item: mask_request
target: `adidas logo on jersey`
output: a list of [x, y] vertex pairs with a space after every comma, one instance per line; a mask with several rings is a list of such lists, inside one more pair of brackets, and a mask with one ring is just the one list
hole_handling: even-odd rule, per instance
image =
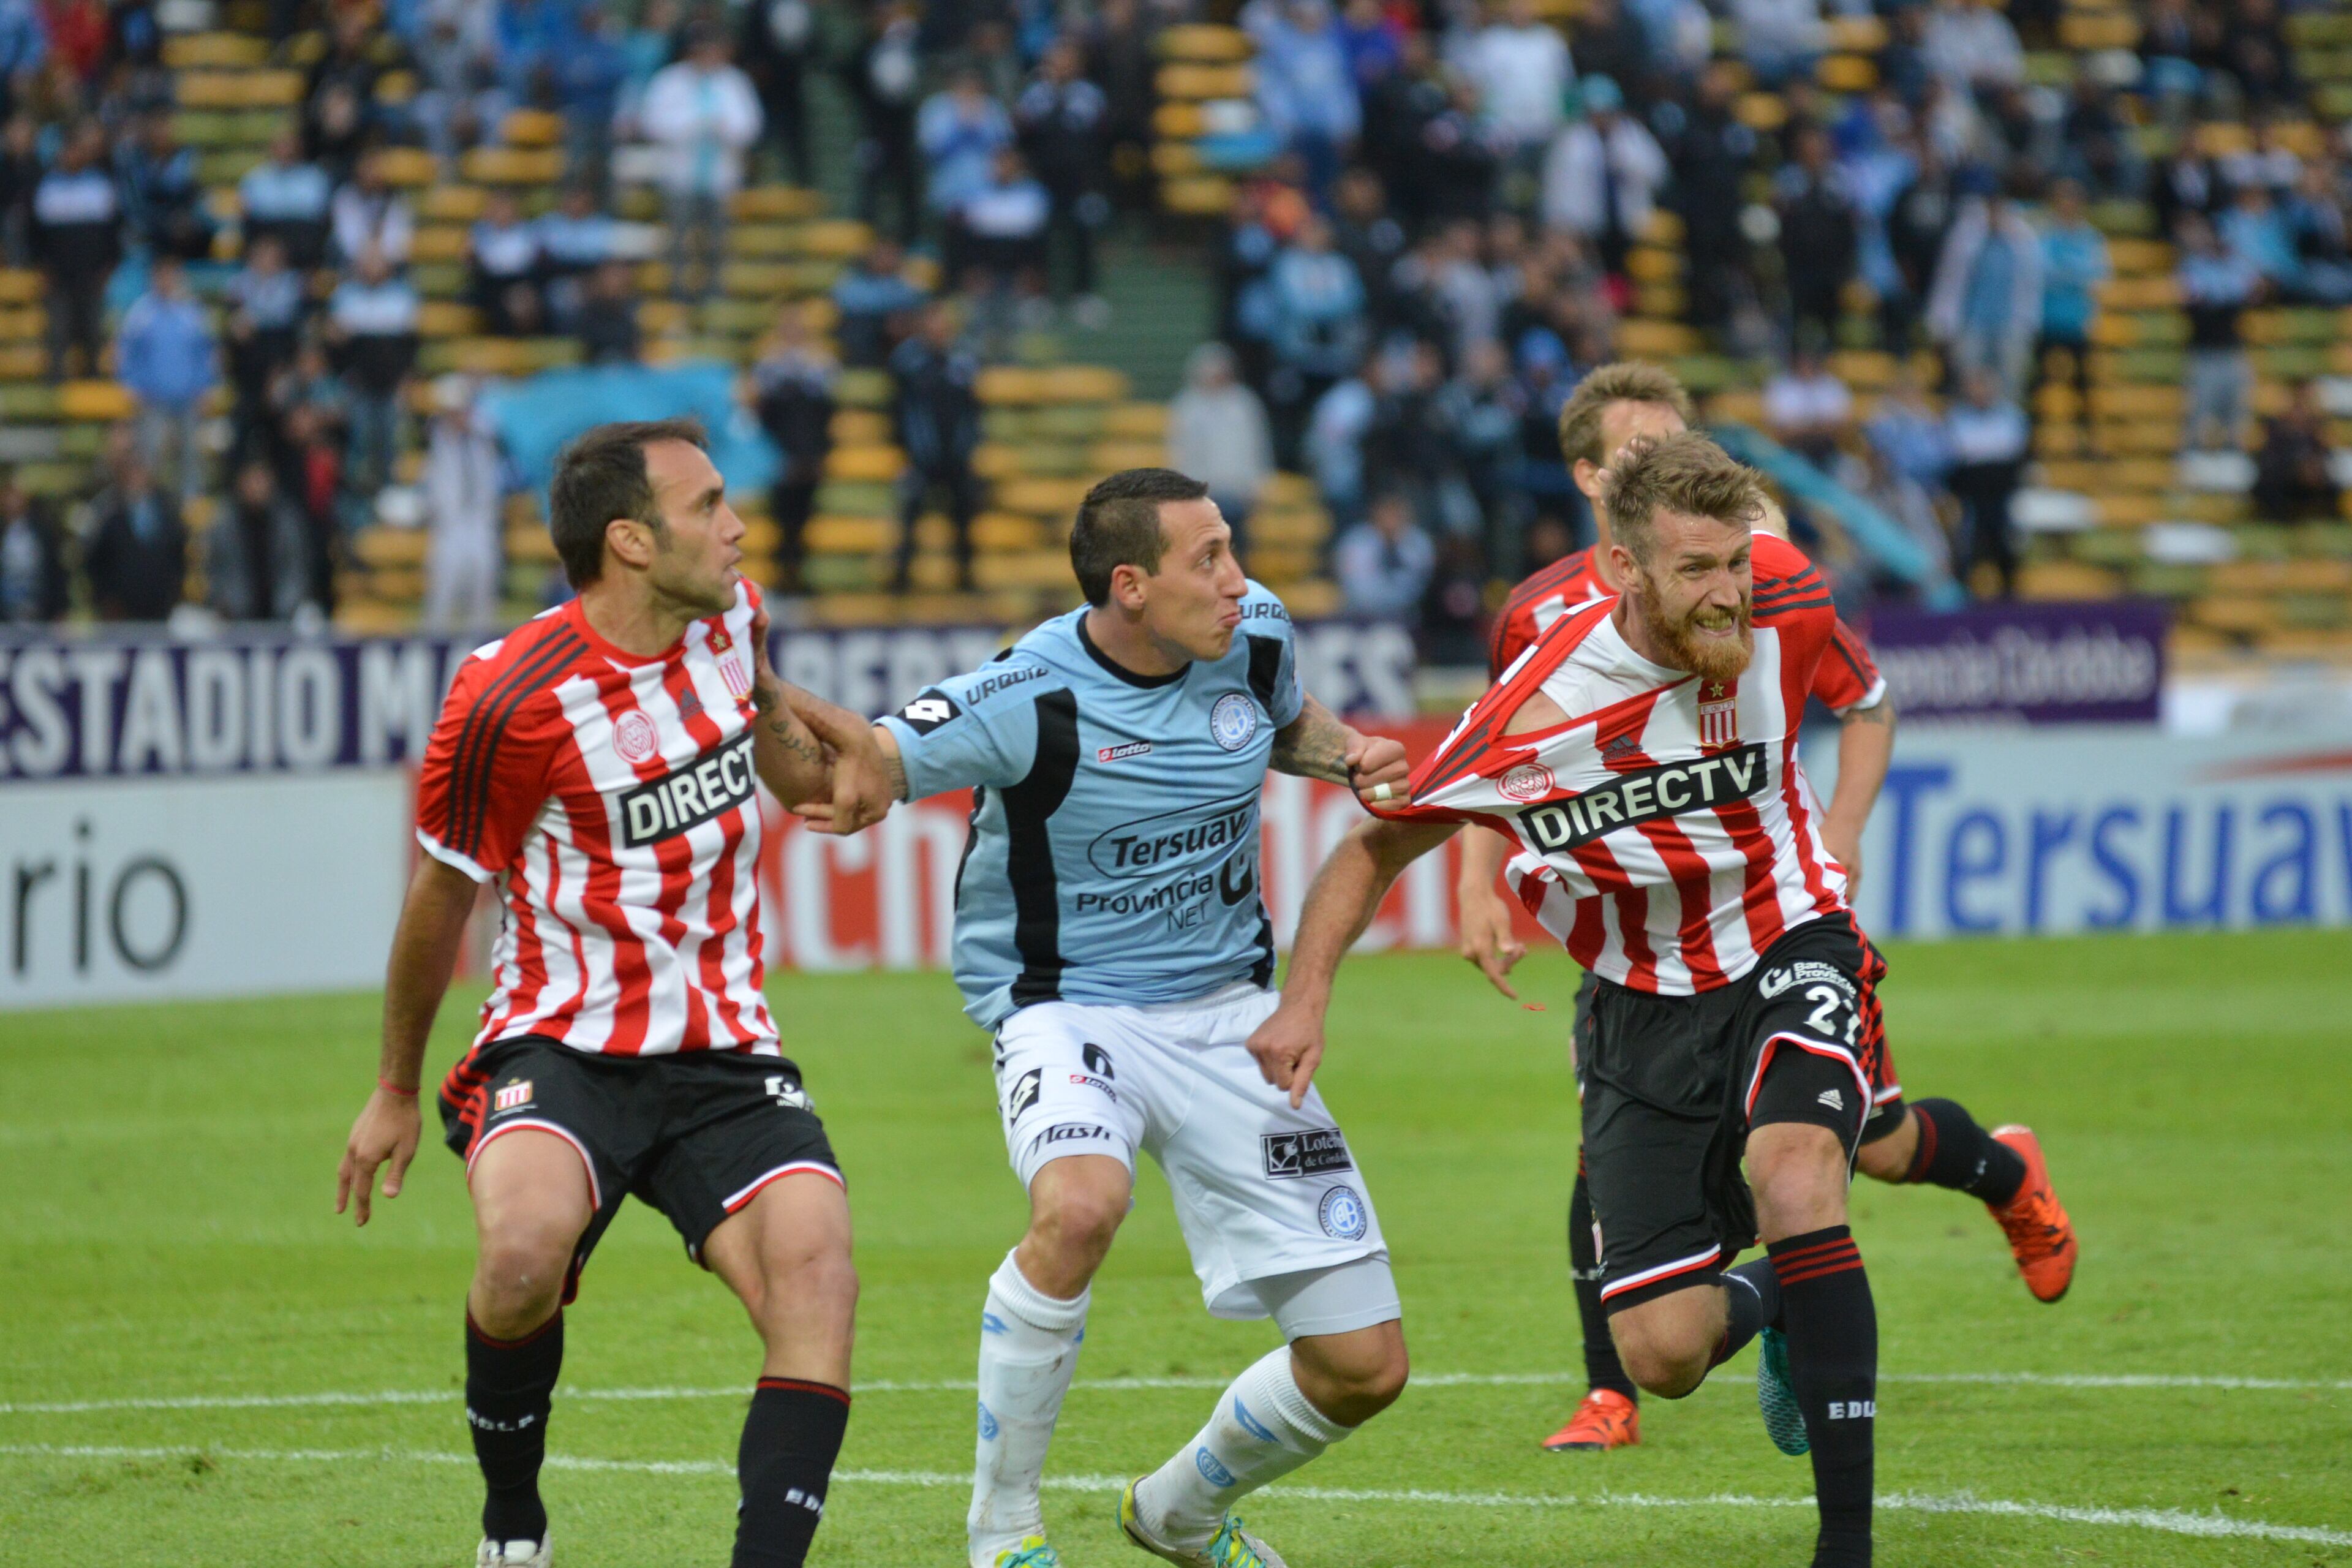
[[1817, 1102], [1831, 1110], [1842, 1112], [1843, 1108], [1843, 1099], [1839, 1090], [1833, 1088], [1823, 1090], [1817, 1098]]

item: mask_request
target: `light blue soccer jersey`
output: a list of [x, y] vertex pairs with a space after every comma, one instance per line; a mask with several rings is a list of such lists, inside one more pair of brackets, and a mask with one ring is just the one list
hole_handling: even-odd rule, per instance
[[1268, 984], [1275, 965], [1272, 926], [1259, 892], [1259, 801], [1276, 731], [1296, 721], [1302, 708], [1289, 617], [1276, 596], [1252, 582], [1232, 647], [1223, 658], [1152, 679], [1117, 667], [1085, 634], [1083, 607], [1042, 625], [980, 669], [938, 683], [884, 721], [898, 742], [912, 798], [972, 785], [978, 797], [956, 892], [954, 969], [970, 1016], [990, 1029], [1020, 1007], [1045, 1000], [1150, 1005], [1201, 996], [1240, 979]]

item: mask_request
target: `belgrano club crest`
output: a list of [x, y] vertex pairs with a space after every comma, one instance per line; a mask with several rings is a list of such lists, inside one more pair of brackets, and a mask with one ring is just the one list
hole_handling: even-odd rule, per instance
[[1700, 743], [1704, 746], [1725, 746], [1738, 743], [1737, 681], [1706, 680], [1702, 682], [1697, 710]]

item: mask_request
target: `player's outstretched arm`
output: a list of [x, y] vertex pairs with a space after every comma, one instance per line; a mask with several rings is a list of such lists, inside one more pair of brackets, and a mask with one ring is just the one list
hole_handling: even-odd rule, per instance
[[1528, 950], [1514, 931], [1509, 906], [1496, 889], [1496, 879], [1510, 852], [1509, 841], [1490, 828], [1470, 826], [1463, 840], [1463, 862], [1457, 888], [1460, 954], [1481, 971], [1506, 998], [1518, 999], [1507, 976]]
[[1458, 825], [1378, 819], [1358, 825], [1333, 850], [1309, 889], [1294, 941], [1278, 1009], [1253, 1035], [1247, 1044], [1267, 1082], [1288, 1092], [1294, 1109], [1303, 1102], [1324, 1050], [1324, 1019], [1338, 963], [1368, 925], [1391, 883], [1406, 866], [1452, 836]]
[[1402, 798], [1411, 769], [1403, 743], [1391, 738], [1365, 735], [1344, 723], [1311, 696], [1305, 697], [1297, 718], [1276, 732], [1268, 763], [1274, 770], [1351, 787], [1367, 805]]
[[1822, 821], [1823, 843], [1847, 872], [1849, 904], [1856, 898], [1862, 872], [1861, 843], [1863, 833], [1889, 770], [1895, 730], [1895, 711], [1891, 697], [1883, 697], [1876, 705], [1848, 709], [1841, 720], [1838, 776], [1833, 795]]
[[830, 761], [830, 798], [807, 798], [792, 806], [814, 830], [842, 836], [852, 835], [882, 819], [903, 795], [903, 773], [894, 773], [894, 761], [883, 749], [884, 733], [866, 720], [796, 688], [785, 686], [782, 698], [791, 710], [823, 745]]
[[422, 858], [411, 884], [394, 935], [387, 973], [377, 1085], [352, 1127], [338, 1173], [335, 1213], [341, 1214], [355, 1198], [355, 1224], [364, 1226], [371, 1215], [372, 1188], [378, 1167], [386, 1166], [382, 1191], [386, 1199], [398, 1196], [421, 1138], [420, 1079], [430, 1028], [450, 980], [478, 886], [470, 876], [429, 855]]

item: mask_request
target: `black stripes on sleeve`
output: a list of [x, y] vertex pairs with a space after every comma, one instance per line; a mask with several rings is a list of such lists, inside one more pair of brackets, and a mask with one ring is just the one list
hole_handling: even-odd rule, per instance
[[1275, 705], [1284, 647], [1279, 638], [1248, 636], [1248, 679], [1251, 692], [1271, 719], [1276, 711]]
[[1065, 960], [1059, 950], [1059, 895], [1048, 822], [1066, 799], [1074, 780], [1078, 758], [1077, 707], [1075, 695], [1066, 689], [1041, 693], [1034, 700], [1037, 737], [1032, 769], [1022, 781], [1001, 791], [1007, 828], [1007, 870], [1015, 905], [1014, 943], [1024, 965], [1013, 986], [1012, 1000], [1016, 1007], [1057, 998]]
[[562, 625], [520, 658], [477, 699], [461, 731], [452, 759], [446, 846], [478, 863], [499, 742], [523, 703], [548, 685], [587, 645], [570, 626]]

